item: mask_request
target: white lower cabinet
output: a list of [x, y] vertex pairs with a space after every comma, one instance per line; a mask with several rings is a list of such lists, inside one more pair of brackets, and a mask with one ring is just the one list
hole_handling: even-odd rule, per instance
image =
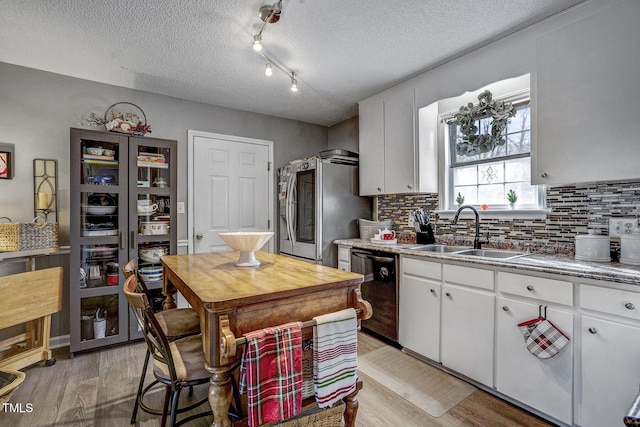
[[572, 397], [573, 371], [573, 312], [564, 310], [548, 307], [546, 318], [572, 339], [556, 356], [549, 359], [539, 359], [528, 351], [522, 334], [516, 324], [538, 317], [538, 304], [509, 298], [498, 298], [496, 320], [497, 324], [496, 345], [496, 390], [518, 401], [554, 418], [570, 425], [573, 417]]
[[494, 318], [495, 296], [485, 291], [461, 286], [452, 285], [445, 283], [443, 287], [442, 305], [441, 350], [441, 361], [443, 365], [485, 385], [493, 387], [494, 328]]
[[440, 310], [441, 288], [441, 264], [432, 262], [403, 257], [401, 263], [400, 289], [399, 296], [399, 342], [403, 347], [437, 362], [440, 362]]
[[[582, 342], [581, 349], [581, 395], [580, 418], [577, 423], [583, 427], [593, 427], [622, 425], [622, 420], [637, 394], [640, 383], [640, 324], [637, 323], [640, 293], [588, 285], [580, 285], [581, 305], [583, 309], [596, 310], [604, 316], [586, 314], [582, 314], [581, 333]], [[619, 316], [611, 319], [610, 315]]]

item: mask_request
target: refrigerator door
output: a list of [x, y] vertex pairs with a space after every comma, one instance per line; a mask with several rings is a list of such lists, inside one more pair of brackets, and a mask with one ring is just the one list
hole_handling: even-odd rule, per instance
[[321, 181], [322, 195], [320, 204], [321, 214], [321, 237], [318, 249], [321, 253], [320, 258], [323, 265], [337, 267], [337, 246], [333, 243], [335, 239], [357, 238], [359, 234], [357, 224], [357, 218], [367, 219], [371, 217], [371, 198], [359, 196], [358, 166], [335, 163], [324, 159], [321, 165]]

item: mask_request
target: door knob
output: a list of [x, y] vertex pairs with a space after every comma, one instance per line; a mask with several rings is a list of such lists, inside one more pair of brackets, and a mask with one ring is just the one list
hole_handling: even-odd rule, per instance
[[199, 240], [203, 239], [203, 234], [201, 233], [197, 233], [196, 235], [196, 239]]
[[635, 308], [634, 304], [630, 303], [631, 302], [625, 304], [625, 308], [629, 309], [630, 310], [636, 309]]
[[504, 306], [502, 307], [503, 311], [509, 311], [509, 307], [508, 306]]
[[596, 328], [592, 327], [588, 328], [588, 331], [592, 334], [596, 334], [597, 332]]
[[525, 288], [529, 291], [533, 291], [534, 289], [535, 288], [531, 285], [529, 285]]

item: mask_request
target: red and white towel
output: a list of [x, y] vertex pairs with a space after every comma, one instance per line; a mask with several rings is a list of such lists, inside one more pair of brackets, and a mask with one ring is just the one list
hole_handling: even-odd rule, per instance
[[355, 309], [352, 308], [314, 318], [317, 324], [314, 328], [314, 382], [317, 402], [320, 407], [327, 407], [348, 395], [355, 390], [357, 377], [357, 317]]
[[294, 416], [300, 413], [302, 404], [302, 322], [293, 322], [244, 334], [247, 340], [241, 364], [239, 391], [247, 394], [248, 410], [248, 427], [255, 427], [267, 422], [278, 422]]

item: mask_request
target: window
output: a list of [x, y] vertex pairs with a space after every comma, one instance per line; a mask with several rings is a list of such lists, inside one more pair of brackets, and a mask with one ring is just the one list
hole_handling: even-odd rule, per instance
[[[445, 125], [449, 149], [449, 174], [448, 199], [449, 209], [455, 209], [458, 195], [464, 196], [464, 204], [480, 206], [486, 204], [492, 209], [509, 209], [507, 194], [511, 189], [517, 194], [517, 209], [542, 209], [544, 196], [541, 188], [530, 184], [531, 173], [530, 158], [531, 143], [530, 108], [527, 102], [513, 103], [517, 110], [516, 116], [512, 117], [504, 133], [506, 140], [504, 145], [496, 147], [493, 151], [472, 156], [461, 156], [456, 153], [455, 145], [460, 135], [460, 125]], [[478, 119], [475, 124], [482, 134], [490, 133], [492, 117]]]

